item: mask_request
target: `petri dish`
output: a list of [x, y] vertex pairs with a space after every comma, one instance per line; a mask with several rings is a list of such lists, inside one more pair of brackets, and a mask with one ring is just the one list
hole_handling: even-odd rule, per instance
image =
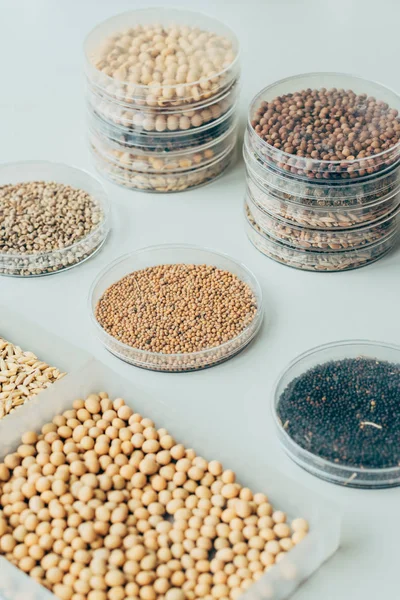
[[[400, 347], [382, 342], [365, 340], [345, 340], [322, 345], [305, 352], [291, 362], [279, 377], [274, 390], [272, 406], [272, 412], [279, 440], [288, 456], [303, 469], [320, 478], [333, 483], [351, 487], [366, 488], [382, 488], [400, 485], [400, 448], [398, 441], [400, 426], [396, 416], [400, 397]], [[296, 405], [296, 414], [291, 419], [291, 411]], [[301, 387], [302, 402], [299, 394]]]
[[[362, 115], [366, 109], [369, 99], [374, 98], [378, 101], [385, 103], [395, 112], [400, 110], [400, 98], [398, 94], [383, 85], [352, 75], [341, 73], [320, 72], [297, 75], [279, 81], [263, 89], [253, 100], [250, 106], [247, 131], [248, 130], [253, 146], [259, 156], [266, 164], [270, 163], [300, 179], [324, 180], [329, 181], [357, 178], [380, 172], [390, 166], [398, 163], [400, 159], [400, 141], [376, 153], [372, 152], [360, 157], [352, 157], [348, 159], [343, 155], [331, 160], [317, 159], [287, 152], [278, 147], [272, 145], [259, 136], [255, 128], [258, 117], [267, 104], [288, 94], [293, 96], [302, 90], [336, 90], [336, 92], [351, 91], [358, 95], [354, 109]], [[307, 142], [309, 133], [301, 140]]]
[[[89, 296], [89, 311], [96, 335], [102, 344], [112, 353], [119, 358], [133, 365], [147, 369], [158, 371], [173, 372], [193, 371], [217, 365], [231, 358], [240, 352], [254, 339], [260, 328], [263, 318], [263, 304], [261, 287], [252, 272], [243, 265], [226, 255], [204, 248], [183, 244], [181, 245], [163, 245], [144, 248], [119, 258], [101, 272], [92, 285]], [[240, 334], [220, 345], [195, 352], [169, 354], [138, 349], [124, 343], [109, 334], [100, 324], [95, 315], [97, 305], [106, 290], [113, 284], [132, 272], [154, 266], [167, 264], [186, 264], [211, 265], [235, 274], [240, 280], [248, 285], [253, 293], [256, 305], [256, 311], [253, 318]]]
[[86, 192], [91, 196], [94, 205], [98, 211], [98, 222], [88, 235], [76, 240], [73, 244], [49, 251], [43, 251], [27, 253], [10, 252], [0, 250], [0, 275], [27, 277], [49, 275], [71, 268], [80, 264], [96, 254], [101, 248], [105, 242], [110, 229], [109, 204], [107, 195], [103, 186], [99, 180], [85, 171], [72, 166], [44, 161], [28, 161], [4, 164], [0, 168], [0, 187], [10, 184], [45, 181], [61, 183]]

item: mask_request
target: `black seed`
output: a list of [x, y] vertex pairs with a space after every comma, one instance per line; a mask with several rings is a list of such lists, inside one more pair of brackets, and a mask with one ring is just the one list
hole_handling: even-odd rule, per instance
[[277, 409], [278, 415], [288, 434], [298, 445], [318, 456], [338, 464], [360, 468], [386, 468], [400, 466], [400, 365], [365, 357], [323, 363], [313, 368], [291, 381], [280, 397]]

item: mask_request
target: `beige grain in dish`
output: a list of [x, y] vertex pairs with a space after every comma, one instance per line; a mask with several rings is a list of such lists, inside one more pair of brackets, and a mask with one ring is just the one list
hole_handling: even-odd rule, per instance
[[0, 419], [5, 417], [23, 404], [31, 399], [58, 380], [62, 378], [65, 374], [55, 367], [50, 366], [46, 363], [40, 360], [33, 352], [25, 351], [0, 337]]

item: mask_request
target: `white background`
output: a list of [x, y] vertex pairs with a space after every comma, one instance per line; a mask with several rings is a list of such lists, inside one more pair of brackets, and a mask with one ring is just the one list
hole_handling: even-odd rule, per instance
[[[105, 182], [113, 210], [113, 233], [100, 254], [80, 267], [51, 277], [28, 279], [0, 278], [0, 301], [90, 352], [133, 381], [138, 388], [169, 403], [188, 427], [217, 438], [225, 449], [240, 447], [244, 457], [259, 454], [287, 475], [336, 502], [345, 512], [342, 549], [294, 595], [295, 600], [374, 600], [378, 597], [393, 598], [398, 597], [399, 490], [361, 491], [340, 488], [315, 479], [291, 463], [279, 446], [269, 412], [273, 382], [286, 364], [300, 352], [319, 344], [343, 338], [367, 338], [400, 343], [400, 250], [364, 269], [338, 274], [307, 273], [284, 267], [259, 254], [248, 242], [243, 231], [242, 205], [245, 183], [241, 158], [232, 170], [214, 184], [178, 195], [147, 195], [124, 190]], [[119, 255], [143, 246], [173, 242], [198, 244], [226, 252], [249, 266], [259, 278], [265, 295], [269, 321], [253, 345], [231, 361], [208, 371], [177, 375], [151, 373], [125, 365], [107, 353], [95, 340], [88, 315], [87, 298], [89, 286], [98, 271]], [[99, 22], [115, 13], [151, 4], [118, 0], [0, 0], [0, 50], [1, 72], [0, 97], [0, 163], [34, 158], [61, 161], [94, 171], [86, 146], [82, 44], [85, 34]], [[248, 103], [254, 94], [272, 81], [297, 73], [320, 70], [353, 72], [400, 90], [400, 37], [399, 32], [400, 4], [395, 2], [283, 0], [181, 1], [181, 7], [197, 9], [223, 20], [237, 32], [242, 46], [243, 76], [240, 119], [243, 130]], [[176, 3], [160, 0], [165, 7]]]

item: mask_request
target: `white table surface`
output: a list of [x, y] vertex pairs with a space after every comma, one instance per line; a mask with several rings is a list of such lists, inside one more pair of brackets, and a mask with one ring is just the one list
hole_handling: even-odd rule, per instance
[[[290, 462], [278, 444], [269, 413], [272, 386], [277, 375], [295, 355], [318, 344], [345, 338], [368, 338], [400, 343], [400, 249], [367, 268], [339, 274], [306, 273], [288, 268], [263, 257], [247, 240], [243, 230], [242, 206], [245, 183], [241, 157], [233, 169], [214, 184], [181, 194], [157, 195], [134, 193], [105, 182], [113, 208], [113, 233], [101, 253], [83, 265], [56, 276], [32, 279], [0, 278], [0, 301], [97, 356], [149, 394], [165, 399], [189, 427], [219, 435], [220, 444], [233, 449], [239, 444], [245, 457], [259, 453], [285, 474], [336, 502], [345, 512], [342, 549], [296, 592], [294, 600], [374, 600], [378, 597], [395, 598], [398, 593], [399, 490], [361, 491], [336, 487], [312, 477]], [[263, 286], [270, 323], [246, 351], [229, 362], [206, 371], [179, 375], [160, 374], [129, 367], [107, 353], [96, 340], [90, 325], [87, 304], [88, 288], [98, 271], [119, 255], [147, 245], [173, 242], [198, 244], [223, 251], [244, 262], [254, 271]], [[0, 162], [34, 159], [46, 159], [73, 164], [94, 172], [86, 146], [82, 45], [84, 36], [94, 25], [113, 14], [149, 3], [118, 0], [0, 0], [1, 112]], [[240, 117], [243, 130], [248, 102], [262, 87], [285, 76], [310, 71], [342, 71], [356, 73], [400, 90], [399, 35], [400, 4], [396, 2], [283, 0], [208, 0], [187, 2], [180, 6], [201, 10], [222, 19], [236, 31], [242, 43], [243, 78]], [[164, 6], [174, 6], [174, 1], [159, 0]]]

